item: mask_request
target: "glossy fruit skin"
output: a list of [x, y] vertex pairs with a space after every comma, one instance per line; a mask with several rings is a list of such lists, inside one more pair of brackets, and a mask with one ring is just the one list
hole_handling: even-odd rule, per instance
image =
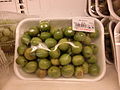
[[30, 40], [32, 41], [30, 42], [32, 46], [35, 46], [41, 44], [39, 43], [43, 41], [38, 37], [34, 37]]
[[91, 64], [95, 64], [97, 61], [97, 59], [95, 55], [92, 55], [91, 57], [87, 59], [87, 62]]
[[51, 29], [49, 22], [45, 21], [42, 21], [39, 23], [40, 31], [45, 31], [43, 32], [47, 31], [50, 31], [50, 27]]
[[51, 33], [47, 32], [42, 32], [40, 36], [39, 36], [43, 41], [51, 37]]
[[52, 66], [53, 65], [57, 66], [60, 65], [59, 59], [51, 59]]
[[99, 73], [99, 66], [97, 64], [93, 64], [89, 66], [89, 74], [93, 76], [97, 76]]
[[27, 34], [24, 34], [21, 38], [21, 42], [26, 45], [30, 45], [29, 44], [31, 40], [31, 37]]
[[94, 39], [98, 38], [99, 34], [99, 31], [97, 30], [95, 30], [95, 32], [90, 33], [89, 37], [90, 35], [90, 38]]
[[84, 47], [82, 53], [83, 51], [83, 55], [85, 58], [89, 58], [93, 55], [93, 51], [90, 46], [86, 46]]
[[23, 70], [27, 73], [34, 73], [36, 71], [37, 67], [37, 62], [35, 61], [31, 61], [27, 63], [23, 68]]
[[47, 70], [39, 69], [36, 71], [36, 75], [40, 78], [45, 78], [47, 75]]
[[85, 40], [86, 36], [86, 34], [82, 32], [76, 32], [74, 36], [74, 40], [82, 42]]
[[53, 47], [50, 52], [49, 53], [49, 54], [51, 58], [55, 59], [59, 58], [59, 57], [61, 53], [59, 49], [56, 50], [55, 51]]
[[21, 66], [23, 67], [28, 63], [27, 58], [26, 60], [24, 56], [18, 56], [16, 60], [16, 63]]
[[63, 38], [63, 34], [62, 30], [58, 30], [56, 32], [55, 30], [53, 37], [55, 38], [53, 39], [59, 40]]
[[46, 44], [48, 48], [50, 48], [54, 47], [57, 43], [57, 41], [53, 38], [49, 38], [45, 40], [45, 44]]
[[71, 61], [71, 56], [68, 54], [65, 54], [61, 55], [61, 57], [59, 59], [61, 65], [66, 65], [70, 63]]
[[67, 27], [66, 29], [65, 27], [64, 34], [66, 37], [70, 37], [74, 36], [75, 32], [75, 31], [72, 30], [72, 27]]
[[74, 57], [73, 55], [72, 61], [73, 65], [78, 66], [78, 65], [82, 65], [84, 62], [85, 61], [83, 56], [79, 55], [75, 55]]
[[27, 48], [24, 53], [25, 58], [28, 60], [35, 60], [36, 58], [36, 56], [32, 54], [33, 52], [32, 53], [32, 48]]
[[39, 64], [39, 68], [42, 69], [47, 69], [51, 66], [51, 62], [47, 59], [40, 59]]
[[24, 53], [27, 48], [27, 46], [23, 44], [23, 45], [18, 46], [17, 51], [19, 55], [24, 55]]
[[40, 58], [44, 58], [48, 57], [49, 54], [48, 51], [47, 51], [43, 49], [37, 49], [36, 52], [36, 56]]
[[37, 35], [39, 32], [38, 28], [35, 26], [30, 28], [29, 29], [28, 34], [32, 37], [37, 36]]
[[61, 76], [61, 72], [59, 67], [53, 66], [49, 68], [48, 71], [48, 76], [52, 78], [59, 78]]
[[69, 49], [69, 45], [70, 44], [64, 43], [69, 41], [65, 38], [62, 39], [58, 42], [62, 44], [59, 45], [59, 49], [62, 51], [65, 51]]
[[72, 47], [72, 53], [75, 54], [80, 54], [82, 51], [82, 44], [80, 42], [76, 41], [73, 42], [73, 43], [75, 46], [79, 46], [77, 47]]
[[61, 72], [63, 77], [68, 78], [72, 77], [74, 73], [74, 66], [72, 65], [66, 65], [62, 67]]
[[82, 67], [76, 67], [75, 70], [75, 75], [74, 76], [79, 79], [83, 77], [84, 76], [83, 69]]

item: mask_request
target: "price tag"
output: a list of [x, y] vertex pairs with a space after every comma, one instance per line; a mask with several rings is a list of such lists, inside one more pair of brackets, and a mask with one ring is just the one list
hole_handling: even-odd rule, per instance
[[72, 29], [76, 31], [90, 32], [95, 32], [95, 27], [94, 20], [90, 18], [86, 17], [81, 17], [79, 18], [73, 18], [72, 21]]

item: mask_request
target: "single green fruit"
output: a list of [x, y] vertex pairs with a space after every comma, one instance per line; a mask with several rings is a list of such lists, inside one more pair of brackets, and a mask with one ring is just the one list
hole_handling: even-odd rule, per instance
[[72, 30], [72, 27], [67, 27], [66, 29], [65, 27], [64, 34], [66, 37], [70, 37], [74, 36], [75, 32], [75, 31]]
[[65, 65], [64, 67], [63, 65], [61, 72], [63, 77], [68, 78], [72, 77], [74, 73], [74, 66], [72, 65]]
[[3, 33], [4, 36], [10, 36], [12, 32], [11, 32], [9, 28], [4, 28]]
[[31, 61], [27, 63], [23, 68], [24, 71], [28, 73], [34, 73], [36, 71], [37, 67], [37, 62], [33, 61]]
[[60, 68], [56, 67], [57, 66], [53, 66], [49, 68], [48, 71], [48, 76], [52, 78], [58, 78], [62, 75], [61, 74]]
[[5, 36], [1, 37], [0, 40], [1, 42], [5, 42], [9, 40], [9, 37]]
[[69, 41], [65, 38], [62, 39], [58, 42], [62, 44], [59, 45], [59, 49], [63, 51], [65, 51], [69, 49], [69, 44], [68, 43], [64, 43]]
[[57, 65], [55, 66], [60, 65], [59, 59], [51, 59], [52, 66], [53, 65]]
[[45, 40], [45, 44], [46, 44], [48, 48], [50, 48], [54, 47], [57, 43], [57, 41], [53, 38], [49, 38]]
[[82, 67], [76, 67], [75, 70], [75, 77], [78, 78], [78, 79], [83, 77], [84, 76], [83, 69]]
[[36, 75], [41, 78], [45, 78], [47, 75], [47, 70], [39, 69], [36, 71]]
[[59, 40], [63, 38], [63, 34], [62, 30], [58, 30], [56, 32], [55, 30], [53, 37], [55, 38], [53, 39]]
[[33, 27], [31, 27], [28, 32], [30, 36], [35, 37], [33, 36], [37, 36], [38, 33], [39, 35], [39, 31], [37, 27], [35, 26]]
[[85, 46], [83, 49], [83, 55], [85, 58], [89, 58], [93, 55], [93, 51], [90, 46]]
[[35, 52], [32, 52], [32, 48], [27, 48], [24, 53], [25, 58], [28, 60], [35, 60], [36, 58], [36, 56], [32, 54]]
[[59, 30], [56, 28], [51, 28], [50, 32], [53, 36], [55, 32]]
[[95, 39], [99, 37], [99, 31], [97, 30], [94, 31], [96, 32], [91, 32], [90, 34], [90, 38]]
[[97, 45], [93, 44], [90, 45], [90, 46], [92, 49], [94, 54], [97, 54], [98, 50], [98, 49]]
[[40, 37], [43, 41], [51, 37], [51, 33], [47, 32], [42, 32], [40, 36]]
[[65, 54], [61, 55], [61, 57], [59, 59], [61, 65], [66, 65], [70, 63], [71, 61], [71, 56], [68, 54]]
[[37, 49], [36, 52], [36, 56], [40, 58], [44, 58], [48, 57], [49, 53], [48, 55], [48, 51], [41, 49]]
[[25, 58], [24, 56], [18, 56], [17, 60], [16, 58], [16, 63], [21, 66], [24, 67], [28, 62]]
[[79, 55], [76, 55], [75, 57], [74, 55], [72, 61], [73, 65], [78, 66], [78, 65], [82, 65], [84, 62], [85, 61], [83, 56]]
[[74, 40], [82, 42], [83, 41], [85, 41], [86, 35], [85, 33], [81, 32], [76, 32], [74, 36]]
[[27, 46], [25, 45], [20, 45], [17, 49], [18, 54], [20, 55], [24, 55], [24, 53], [27, 48]]
[[86, 62], [84, 62], [82, 66], [84, 74], [87, 74], [88, 72], [89, 64]]
[[59, 58], [60, 54], [60, 50], [59, 49], [55, 50], [54, 49], [53, 47], [49, 53], [50, 57], [54, 59], [57, 58]]
[[39, 44], [39, 43], [43, 41], [38, 37], [34, 37], [32, 38], [30, 44], [31, 42], [31, 45], [35, 46]]
[[82, 50], [82, 44], [80, 42], [76, 41], [74, 42], [73, 42], [75, 46], [78, 46], [76, 47], [72, 47], [72, 53], [75, 54], [80, 54]]
[[97, 62], [97, 59], [95, 55], [92, 55], [91, 57], [87, 59], [87, 62], [91, 64], [93, 64]]
[[30, 41], [31, 41], [31, 37], [29, 35], [25, 34], [21, 37], [21, 42], [24, 44], [29, 45]]
[[88, 36], [86, 36], [84, 41], [82, 42], [86, 45], [90, 45], [91, 43], [91, 38]]
[[51, 62], [47, 59], [40, 59], [39, 63], [39, 67], [42, 69], [47, 69], [51, 66]]
[[97, 76], [99, 73], [99, 66], [95, 64], [93, 64], [89, 66], [89, 74], [93, 76]]
[[43, 31], [49, 31], [51, 27], [50, 26], [49, 22], [45, 21], [41, 21], [39, 24], [40, 30]]

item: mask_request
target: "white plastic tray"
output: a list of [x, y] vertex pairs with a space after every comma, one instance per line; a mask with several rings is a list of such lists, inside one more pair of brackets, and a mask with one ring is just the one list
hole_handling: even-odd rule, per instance
[[[17, 33], [16, 37], [15, 48], [14, 65], [14, 69], [15, 73], [20, 79], [27, 80], [51, 80], [56, 81], [54, 80], [70, 81], [97, 81], [101, 79], [101, 77], [102, 79], [106, 71], [105, 57], [104, 44], [104, 29], [102, 23], [98, 20], [94, 18], [88, 17], [94, 20], [95, 21], [95, 25], [96, 29], [98, 29], [100, 33], [100, 34], [99, 38], [95, 41], [96, 45], [100, 46], [99, 47], [99, 50], [97, 56], [98, 60], [98, 64], [100, 67], [100, 71], [99, 75], [95, 77], [87, 75], [83, 77], [85, 78], [80, 79], [72, 78], [60, 78], [56, 79], [48, 78], [47, 77], [43, 79], [37, 78], [36, 75], [30, 74], [28, 74], [22, 71], [20, 67], [16, 64], [16, 61], [15, 63], [17, 56], [18, 58], [17, 49], [18, 45], [19, 47], [20, 39], [21, 35], [27, 30], [28, 30], [29, 27], [33, 25], [37, 25], [41, 19], [39, 18], [31, 18], [25, 19], [19, 23], [18, 28], [17, 26], [16, 35]], [[61, 27], [71, 25], [71, 19], [51, 19], [50, 21], [51, 25], [52, 27], [52, 25], [57, 27]]]

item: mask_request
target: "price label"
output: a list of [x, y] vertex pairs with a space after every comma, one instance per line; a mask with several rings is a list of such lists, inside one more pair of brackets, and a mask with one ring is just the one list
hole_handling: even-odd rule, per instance
[[72, 29], [76, 31], [90, 32], [95, 32], [95, 27], [94, 20], [90, 18], [86, 17], [81, 17], [79, 18], [73, 18], [72, 21]]

